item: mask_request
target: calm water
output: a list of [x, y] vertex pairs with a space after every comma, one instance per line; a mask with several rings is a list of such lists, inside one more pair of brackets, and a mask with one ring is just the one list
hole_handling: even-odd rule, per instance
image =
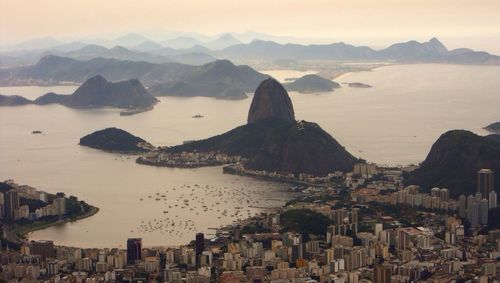
[[[76, 110], [57, 105], [0, 108], [0, 179], [12, 178], [20, 183], [32, 185], [51, 192], [61, 191], [75, 195], [102, 209], [97, 215], [78, 222], [35, 232], [30, 237], [34, 239], [53, 239], [58, 244], [74, 245], [87, 247], [122, 246], [127, 237], [142, 237], [146, 246], [183, 244], [194, 238], [195, 231], [214, 232], [209, 229], [261, 211], [260, 207], [280, 205], [290, 197], [281, 185], [241, 177], [221, 174], [221, 168], [183, 169], [158, 168], [134, 164], [133, 157], [116, 155], [78, 146], [78, 139], [84, 135], [109, 126], [120, 127], [157, 145], [174, 145], [186, 140], [199, 139], [224, 132], [245, 122], [250, 100], [224, 101], [207, 98], [163, 98], [153, 111], [133, 116], [120, 116], [117, 109]], [[498, 86], [500, 67], [487, 67], [440, 65], [402, 65], [385, 67], [369, 72], [347, 74], [338, 78], [338, 82], [362, 82], [375, 86], [370, 89], [343, 88], [319, 95], [291, 93], [297, 118], [316, 122], [331, 134], [353, 154], [371, 161], [386, 164], [405, 164], [421, 162], [438, 136], [447, 130], [461, 128], [484, 134], [482, 127], [494, 121], [500, 121], [500, 90]], [[32, 98], [50, 91], [70, 94], [77, 87], [28, 87], [0, 88], [1, 94], [19, 94]], [[279, 79], [298, 77], [299, 73], [280, 70], [268, 72]], [[43, 135], [32, 135], [31, 130], [43, 130]], [[190, 118], [195, 114], [205, 115], [203, 119]]]

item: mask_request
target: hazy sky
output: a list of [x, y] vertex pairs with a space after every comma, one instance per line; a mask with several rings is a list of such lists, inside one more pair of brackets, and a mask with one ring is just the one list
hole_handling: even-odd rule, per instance
[[89, 35], [105, 32], [117, 32], [122, 33], [158, 29], [199, 32], [210, 35], [225, 32], [241, 32], [249, 30], [279, 35], [313, 38], [323, 38], [375, 45], [396, 40], [417, 39], [422, 40], [434, 36], [444, 39], [448, 45], [464, 45], [475, 48], [500, 51], [500, 0], [303, 0], [251, 0], [247, 1], [233, 0], [212, 0], [200, 1], [178, 0], [44, 0], [0, 0], [0, 40], [4, 44], [47, 35], [56, 37]]

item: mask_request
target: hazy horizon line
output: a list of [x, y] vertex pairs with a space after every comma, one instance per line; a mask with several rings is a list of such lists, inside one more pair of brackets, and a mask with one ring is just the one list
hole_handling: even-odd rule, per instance
[[[191, 31], [172, 30], [162, 29], [157, 29], [138, 31], [123, 31], [91, 33], [80, 35], [53, 35], [49, 34], [33, 37], [28, 37], [21, 40], [15, 40], [6, 42], [0, 41], [0, 47], [7, 49], [32, 41], [44, 39], [58, 41], [60, 45], [75, 42], [103, 41], [111, 43], [111, 42], [126, 36], [137, 35], [145, 38], [145, 41], [150, 41], [161, 44], [161, 42], [182, 37], [189, 37], [200, 41], [206, 43], [225, 35], [229, 34], [245, 44], [255, 40], [272, 41], [281, 44], [300, 44], [304, 45], [317, 44], [330, 44], [343, 42], [357, 46], [367, 46], [374, 49], [386, 48], [392, 44], [411, 41], [426, 42], [435, 37], [444, 44], [447, 48], [452, 49], [461, 47], [474, 49], [478, 51], [483, 51], [500, 54], [500, 46], [495, 44], [489, 48], [473, 48], [473, 46], [454, 44], [449, 44], [449, 41], [454, 42], [468, 41], [471, 39], [490, 39], [494, 42], [498, 42], [495, 39], [485, 35], [455, 37], [431, 35], [422, 35], [408, 36], [404, 38], [400, 37], [376, 36], [357, 36], [343, 39], [334, 37], [303, 37], [292, 35], [286, 35], [252, 30], [240, 31], [226, 31], [211, 34]], [[240, 37], [253, 37], [253, 38], [245, 40]], [[32, 48], [33, 51], [38, 48]]]

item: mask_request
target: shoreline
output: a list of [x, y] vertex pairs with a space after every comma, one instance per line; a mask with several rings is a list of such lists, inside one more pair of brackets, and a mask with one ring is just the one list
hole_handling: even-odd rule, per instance
[[40, 230], [67, 223], [74, 222], [88, 218], [98, 213], [100, 209], [94, 206], [90, 206], [90, 210], [84, 213], [73, 218], [61, 219], [51, 222], [39, 222], [31, 223], [27, 225], [23, 225], [15, 224], [7, 229], [5, 231], [6, 239], [13, 242], [17, 243], [21, 243], [29, 241], [27, 236], [31, 233]]

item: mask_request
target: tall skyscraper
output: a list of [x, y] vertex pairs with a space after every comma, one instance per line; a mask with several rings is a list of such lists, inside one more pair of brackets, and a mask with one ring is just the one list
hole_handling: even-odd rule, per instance
[[435, 187], [431, 189], [431, 196], [434, 197], [439, 197], [440, 189], [436, 187]]
[[374, 283], [391, 283], [392, 269], [393, 268], [389, 265], [385, 264], [378, 264], [374, 266]]
[[4, 218], [10, 220], [14, 220], [15, 218], [15, 210], [20, 208], [19, 207], [19, 198], [18, 194], [16, 190], [12, 189], [4, 193], [4, 206], [5, 212]]
[[497, 207], [497, 193], [495, 191], [491, 191], [488, 198], [489, 204], [489, 209], [492, 209]]
[[458, 213], [459, 217], [464, 218], [468, 215], [466, 213], [467, 203], [467, 199], [465, 195], [460, 195], [459, 198], [459, 208]]
[[134, 264], [136, 260], [141, 260], [142, 258], [142, 239], [140, 238], [129, 238], [127, 241], [127, 264], [132, 265], [130, 264]]
[[444, 188], [440, 189], [439, 194], [439, 198], [440, 196], [441, 201], [448, 201], [449, 199], [449, 190], [447, 188]]
[[467, 212], [467, 218], [471, 225], [471, 228], [477, 228], [479, 225], [479, 203], [474, 197], [473, 200], [469, 205], [469, 201], [468, 203]]
[[479, 206], [479, 220], [480, 224], [485, 225], [487, 225], [488, 221], [488, 217], [489, 205], [488, 200], [484, 199], [483, 199], [478, 202]]
[[204, 234], [202, 233], [197, 233], [196, 235], [195, 244], [196, 262], [196, 266], [199, 267], [200, 267], [200, 256], [202, 253], [204, 249]]
[[481, 193], [483, 199], [484, 198], [488, 198], [490, 192], [494, 190], [494, 173], [492, 170], [488, 169], [482, 169], [478, 171], [477, 176], [477, 192]]

